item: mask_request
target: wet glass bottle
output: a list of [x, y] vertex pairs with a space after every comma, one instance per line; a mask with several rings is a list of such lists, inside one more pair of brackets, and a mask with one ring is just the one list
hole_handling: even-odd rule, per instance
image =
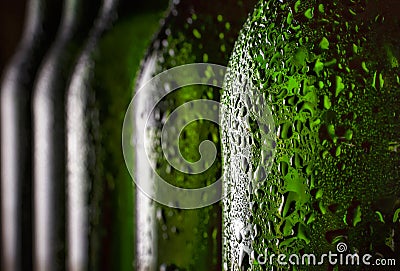
[[68, 194], [67, 221], [68, 265], [71, 270], [135, 270], [134, 265], [135, 256], [134, 251], [135, 238], [134, 211], [134, 186], [123, 160], [120, 142], [123, 116], [131, 97], [136, 73], [140, 65], [140, 61], [150, 43], [152, 37], [158, 26], [163, 12], [167, 7], [168, 1], [159, 1], [105, 0], [76, 65], [67, 88], [66, 103], [67, 159], [67, 180]]
[[[149, 198], [141, 190], [137, 188], [136, 199], [137, 243], [136, 241], [137, 270], [221, 270], [221, 209], [218, 203], [198, 209], [187, 209], [167, 207]], [[185, 1], [173, 1], [170, 12], [153, 42], [144, 61], [136, 89], [137, 92], [152, 77], [168, 69], [181, 65], [199, 62], [205, 62], [226, 65], [238, 32], [255, 3], [254, 1]], [[204, 99], [219, 101], [219, 89], [214, 87], [196, 86], [184, 87], [169, 94], [157, 104], [156, 98], [178, 83], [178, 78], [169, 85], [160, 86], [164, 89], [149, 90], [156, 92], [147, 94], [146, 98], [140, 102], [133, 114], [137, 116], [135, 120], [137, 124], [146, 121], [145, 116], [150, 115], [149, 128], [143, 137], [150, 138], [151, 142], [147, 153], [137, 147], [134, 175], [136, 182], [150, 182], [156, 173], [169, 183], [178, 187], [190, 189], [204, 187], [218, 180], [221, 175], [221, 161], [219, 152], [215, 161], [208, 165], [204, 173], [193, 175], [186, 174], [178, 170], [165, 159], [162, 149], [161, 130], [170, 114], [178, 107], [193, 100]], [[218, 127], [213, 123], [199, 121], [189, 124], [182, 132], [179, 143], [179, 147], [184, 158], [190, 163], [198, 161], [200, 157], [198, 148], [201, 142], [209, 140], [219, 149], [220, 144]], [[135, 140], [137, 146], [144, 139], [139, 131]], [[144, 166], [143, 159], [149, 159], [151, 166]], [[151, 103], [156, 103], [155, 109], [151, 108]], [[188, 72], [188, 76], [197, 76]], [[175, 206], [180, 204], [178, 198]], [[184, 127], [174, 127], [178, 130]]]
[[65, 94], [67, 84], [77, 57], [81, 50], [100, 7], [101, 0], [80, 1], [76, 0], [65, 0], [61, 19], [61, 23], [54, 41], [42, 64], [36, 80], [33, 95], [33, 104], [34, 172], [34, 263], [36, 270], [62, 270], [66, 269], [65, 260], [65, 233], [66, 229], [65, 214], [66, 186], [65, 179]]
[[34, 79], [42, 59], [55, 36], [59, 21], [63, 1], [55, 1], [39, 0], [37, 1], [28, 1], [26, 12], [26, 19], [22, 37], [14, 55], [4, 72], [1, 85], [1, 178], [1, 212], [2, 216], [1, 231], [2, 257], [2, 270], [32, 270], [32, 168], [32, 149], [31, 98]]
[[[226, 187], [231, 194], [224, 203], [225, 247], [224, 254], [225, 270], [264, 270], [269, 268], [299, 270], [378, 270], [373, 264], [376, 258], [395, 259], [399, 262], [400, 228], [399, 218], [400, 208], [400, 164], [399, 145], [400, 127], [399, 123], [400, 103], [399, 65], [400, 53], [399, 17], [400, 5], [395, 1], [291, 1], [260, 1], [242, 31], [230, 62], [231, 69], [226, 78], [224, 100], [228, 107], [222, 112]], [[340, 262], [340, 256], [359, 253], [360, 265], [350, 266]], [[315, 254], [317, 265], [312, 258], [304, 265], [299, 264], [294, 255], [290, 264], [287, 259], [292, 255]], [[337, 253], [337, 261], [320, 260], [323, 253]], [[371, 254], [370, 266], [360, 263], [364, 254]], [[277, 254], [285, 254], [286, 264], [277, 262]], [[243, 146], [237, 142], [250, 141]], [[272, 254], [276, 256], [270, 261]]]

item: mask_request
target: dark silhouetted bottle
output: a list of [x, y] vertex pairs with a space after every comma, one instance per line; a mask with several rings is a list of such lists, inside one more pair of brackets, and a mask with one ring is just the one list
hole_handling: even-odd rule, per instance
[[65, 177], [66, 173], [65, 128], [65, 100], [66, 88], [78, 55], [81, 51], [89, 32], [98, 13], [102, 1], [98, 0], [81, 1], [77, 0], [66, 0], [64, 6], [61, 18], [61, 24], [54, 42], [50, 50], [46, 55], [37, 77], [33, 94], [33, 106], [34, 170], [34, 261], [36, 270], [65, 270], [65, 237], [66, 227], [65, 214], [66, 188]]
[[2, 270], [8, 271], [17, 270], [32, 270], [32, 264], [32, 168], [32, 126], [31, 101], [34, 79], [42, 59], [54, 38], [59, 24], [62, 5], [63, 1], [33, 0], [27, 2], [25, 25], [22, 38], [13, 57], [4, 72], [1, 85], [1, 170], [1, 224]]
[[134, 196], [134, 185], [124, 163], [120, 142], [124, 114], [132, 96], [135, 78], [140, 62], [156, 31], [162, 15], [168, 4], [165, 0], [144, 1], [120, 0], [104, 0], [100, 14], [90, 32], [89, 37], [75, 67], [68, 87], [66, 99], [67, 159], [67, 180], [68, 194], [67, 223], [68, 265], [71, 270], [134, 270], [135, 253]]

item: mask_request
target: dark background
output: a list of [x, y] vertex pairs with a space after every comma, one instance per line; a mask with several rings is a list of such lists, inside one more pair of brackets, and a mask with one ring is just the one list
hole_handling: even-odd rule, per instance
[[5, 66], [9, 61], [15, 50], [21, 36], [24, 21], [26, 0], [0, 0], [0, 75], [2, 74]]

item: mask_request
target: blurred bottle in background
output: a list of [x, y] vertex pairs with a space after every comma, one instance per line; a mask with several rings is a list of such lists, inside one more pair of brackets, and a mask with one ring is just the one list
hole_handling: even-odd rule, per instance
[[169, 1], [152, 0], [148, 1], [117, 0], [105, 0], [99, 15], [76, 65], [68, 87], [66, 99], [67, 109], [66, 113], [67, 143], [67, 165], [68, 209], [67, 213], [68, 233], [68, 262], [69, 270], [135, 270], [134, 264], [135, 258], [134, 248], [135, 244], [134, 205], [134, 185], [124, 163], [121, 147], [121, 135], [123, 119], [127, 107], [132, 97], [136, 74], [151, 39], [159, 26], [159, 22]]
[[[42, 59], [54, 38], [59, 24], [62, 5], [62, 1], [33, 0], [27, 2], [25, 24], [21, 40], [12, 59], [4, 71], [1, 84], [1, 180], [1, 222], [2, 270], [28, 270], [32, 269], [32, 173], [32, 144], [31, 103], [32, 91], [35, 77]], [[8, 42], [2, 39], [2, 45]]]
[[65, 216], [66, 200], [65, 189], [66, 185], [65, 178], [66, 171], [65, 130], [65, 95], [67, 85], [77, 59], [100, 8], [101, 0], [89, 0], [85, 1], [75, 0], [65, 0], [63, 8], [60, 26], [55, 39], [42, 64], [35, 83], [33, 95], [33, 121], [34, 153], [33, 157], [34, 197], [34, 264], [36, 270], [65, 270], [65, 258], [66, 248], [65, 241], [66, 221]]
[[[132, 96], [135, 85], [140, 86], [146, 78], [144, 74], [153, 76], [160, 72], [175, 66], [195, 62], [209, 62], [226, 65], [237, 34], [253, 5], [253, 1], [205, 2], [186, 1], [172, 3], [170, 12], [147, 54], [140, 72], [140, 79], [136, 83], [135, 75], [151, 37], [159, 25], [158, 21], [166, 5], [166, 1], [90, 0], [86, 1], [66, 0], [62, 3], [51, 3], [59, 8], [50, 8], [53, 19], [62, 20], [59, 28], [57, 23], [46, 24], [55, 39], [44, 60], [37, 60], [36, 69], [41, 65], [33, 84], [35, 74], [30, 71], [31, 85], [27, 95], [21, 95], [15, 102], [19, 107], [1, 106], [17, 116], [24, 111], [23, 127], [16, 126], [16, 118], [6, 112], [4, 122], [17, 128], [5, 129], [2, 138], [2, 161], [9, 161], [4, 168], [16, 176], [16, 181], [9, 187], [10, 179], [2, 177], [2, 186], [7, 187], [8, 197], [2, 192], [2, 200], [10, 205], [2, 205], [4, 223], [5, 213], [10, 220], [9, 230], [18, 223], [23, 209], [31, 221], [26, 227], [29, 236], [26, 240], [34, 240], [33, 250], [21, 253], [13, 248], [19, 242], [15, 237], [3, 254], [10, 252], [25, 266], [21, 269], [53, 270], [221, 270], [221, 210], [218, 204], [198, 210], [185, 210], [169, 208], [153, 202], [139, 193], [135, 194], [134, 187], [123, 160], [120, 141], [123, 117]], [[220, 156], [203, 178], [188, 178], [163, 162], [158, 152], [154, 152], [159, 171], [169, 182], [189, 188], [206, 186], [220, 177], [221, 165]], [[197, 161], [199, 143], [208, 138], [219, 147], [219, 132], [217, 126], [201, 123], [190, 126], [182, 143], [189, 160]], [[219, 100], [219, 90], [211, 87], [190, 86], [181, 93], [172, 94], [160, 103], [160, 114], [168, 115], [170, 111], [187, 101], [198, 98]], [[24, 153], [16, 139], [22, 134], [28, 142], [34, 142], [34, 154], [30, 150], [29, 143]], [[41, 0], [31, 4], [37, 14], [46, 11]], [[33, 208], [13, 207], [24, 203], [33, 202]], [[136, 255], [138, 259], [135, 264], [135, 215], [137, 225]], [[21, 183], [28, 184], [26, 198], [20, 187]], [[150, 169], [139, 169], [137, 178], [145, 176], [141, 174]], [[27, 172], [18, 163], [28, 163]], [[155, 138], [154, 147], [160, 146], [159, 138]], [[21, 173], [27, 173], [23, 183], [20, 178]], [[162, 119], [155, 117], [155, 121], [162, 125]], [[30, 188], [31, 180], [34, 175], [34, 187]], [[30, 168], [33, 156], [34, 173]], [[33, 89], [33, 101], [29, 92]]]
[[[136, 197], [136, 210], [137, 238], [136, 247], [137, 263], [136, 267], [138, 271], [173, 270], [221, 270], [221, 209], [219, 204], [192, 210], [176, 209], [162, 205], [150, 199], [137, 188]], [[248, 14], [253, 8], [255, 1], [195, 1], [173, 1], [170, 12], [150, 48], [141, 69], [141, 74], [138, 80], [136, 90], [138, 90], [152, 77], [166, 70], [180, 65], [198, 62], [208, 62], [226, 66], [234, 43], [241, 27]], [[137, 182], [150, 182], [156, 173], [169, 183], [182, 188], [201, 188], [213, 183], [221, 177], [221, 158], [219, 153], [216, 159], [203, 174], [191, 175], [182, 173], [167, 162], [162, 151], [161, 130], [170, 114], [178, 107], [184, 103], [199, 99], [219, 100], [220, 92], [218, 88], [206, 86], [187, 86], [171, 93], [161, 100], [153, 110], [152, 105], [157, 102], [156, 97], [178, 83], [179, 78], [173, 78], [171, 84], [146, 95], [146, 99], [133, 110], [137, 124], [148, 121], [150, 125], [144, 137], [150, 138], [149, 153], [144, 153], [142, 148], [136, 148], [134, 177]], [[179, 147], [184, 158], [191, 162], [196, 162], [200, 159], [198, 147], [202, 141], [209, 140], [220, 150], [219, 131], [215, 123], [201, 122], [190, 123], [182, 132], [179, 143]], [[142, 144], [143, 136], [140, 129], [136, 135], [134, 144]], [[154, 168], [143, 166], [142, 159], [149, 159]], [[192, 73], [187, 76], [197, 76]], [[145, 119], [150, 114], [150, 120]], [[174, 127], [178, 130], [184, 127]]]

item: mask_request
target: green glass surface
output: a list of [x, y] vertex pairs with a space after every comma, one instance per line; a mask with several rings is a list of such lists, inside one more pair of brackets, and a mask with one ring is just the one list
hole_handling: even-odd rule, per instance
[[[395, 270], [396, 267], [356, 266], [333, 265], [307, 266], [279, 265], [275, 259], [272, 265], [258, 263], [257, 256], [268, 250], [268, 255], [314, 253], [317, 257], [330, 251], [337, 252], [337, 244], [346, 243], [348, 253], [371, 254], [374, 258], [396, 259], [399, 265], [400, 225], [398, 217], [400, 205], [400, 156], [399, 152], [400, 124], [400, 97], [399, 62], [400, 56], [399, 3], [395, 1], [362, 0], [330, 1], [260, 1], [243, 28], [231, 58], [222, 101], [228, 107], [222, 114], [224, 129], [222, 133], [227, 187], [230, 193], [246, 188], [248, 193], [225, 200], [224, 219], [225, 230], [224, 259], [225, 270], [339, 270]], [[270, 106], [275, 125], [276, 141], [271, 143], [276, 152], [269, 172], [270, 159], [264, 159], [265, 143], [259, 140], [259, 134], [266, 128], [251, 125], [255, 115], [245, 101], [254, 97], [254, 93], [244, 88], [243, 77], [251, 82], [257, 94], [265, 98], [259, 102]], [[237, 141], [254, 138], [247, 154]], [[235, 116], [244, 111], [248, 120], [235, 127]], [[244, 156], [246, 167], [235, 157]], [[255, 181], [257, 185], [249, 189], [250, 181]], [[250, 250], [243, 249], [244, 243]]]
[[99, 50], [96, 58], [97, 64], [94, 72], [96, 95], [98, 99], [95, 106], [99, 109], [99, 128], [101, 140], [101, 146], [98, 155], [100, 157], [104, 175], [102, 175], [103, 189], [104, 197], [101, 201], [103, 217], [110, 225], [106, 226], [107, 233], [103, 233], [105, 243], [109, 243], [108, 251], [104, 251], [100, 261], [109, 261], [109, 266], [114, 270], [134, 270], [134, 195], [135, 187], [125, 165], [122, 154], [120, 140], [123, 120], [126, 109], [132, 96], [132, 91], [141, 60], [159, 24], [163, 12], [161, 9], [157, 11], [139, 12], [118, 20], [114, 27], [99, 42]]
[[[85, 48], [79, 58], [69, 89], [67, 99], [68, 105], [68, 118], [69, 158], [80, 160], [83, 165], [77, 165], [70, 161], [68, 182], [77, 189], [82, 198], [80, 203], [73, 205], [78, 206], [79, 210], [71, 210], [70, 215], [75, 211], [84, 213], [79, 222], [88, 228], [88, 233], [80, 239], [70, 235], [70, 239], [83, 245], [83, 253], [88, 254], [82, 257], [86, 262], [78, 262], [72, 258], [72, 268], [91, 270], [135, 270], [135, 214], [134, 201], [135, 187], [125, 165], [121, 148], [122, 126], [126, 109], [131, 99], [140, 62], [145, 54], [167, 6], [169, 1], [121, 1], [104, 2], [103, 13], [96, 23], [90, 34]], [[83, 112], [79, 119], [75, 116], [77, 112]], [[80, 147], [74, 149], [75, 144]]]
[[[206, 62], [227, 65], [230, 54], [240, 29], [249, 13], [255, 5], [255, 1], [174, 1], [170, 13], [150, 49], [142, 69], [142, 78], [139, 82], [137, 89], [148, 80], [148, 74], [155, 75], [166, 70], [180, 65], [199, 62]], [[143, 222], [138, 228], [142, 239], [137, 243], [138, 270], [221, 270], [222, 263], [221, 246], [221, 207], [219, 203], [203, 208], [190, 210], [176, 209], [164, 206], [146, 198], [137, 192], [137, 219]], [[184, 174], [167, 163], [161, 148], [161, 130], [168, 116], [180, 105], [197, 99], [220, 100], [220, 89], [206, 86], [186, 86], [172, 92], [160, 101], [151, 115], [151, 125], [147, 135], [152, 141], [149, 157], [159, 175], [169, 183], [182, 188], [200, 188], [214, 183], [221, 175], [221, 155], [219, 150], [217, 158], [204, 173], [193, 175]], [[184, 158], [191, 162], [199, 160], [199, 144], [205, 140], [210, 140], [220, 151], [219, 127], [212, 122], [199, 120], [191, 123], [184, 128], [179, 139], [179, 148]], [[143, 178], [150, 169], [144, 168], [136, 168], [136, 178]], [[138, 159], [146, 159], [145, 154], [137, 154]], [[171, 87], [180, 82], [172, 80]], [[148, 114], [148, 112], [136, 112], [136, 114]], [[199, 76], [196, 74], [188, 74], [188, 76]]]

